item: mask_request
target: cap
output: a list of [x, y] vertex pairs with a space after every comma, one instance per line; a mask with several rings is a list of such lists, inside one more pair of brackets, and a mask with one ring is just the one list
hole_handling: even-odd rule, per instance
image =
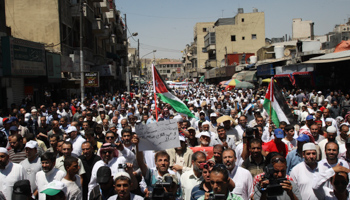
[[50, 196], [54, 196], [58, 194], [58, 193], [62, 191], [66, 194], [67, 190], [67, 189], [66, 185], [62, 182], [60, 181], [54, 180], [48, 184], [45, 190], [44, 190], [39, 193], [43, 193]]
[[207, 131], [204, 131], [200, 132], [200, 134], [198, 134], [197, 138], [199, 138], [203, 136], [210, 137], [210, 133]]
[[38, 148], [38, 143], [36, 141], [32, 140], [31, 140], [26, 143], [25, 148], [30, 148], [31, 149]]
[[6, 148], [2, 147], [0, 147], [0, 153], [4, 153], [8, 155], [8, 152]]
[[313, 120], [315, 118], [311, 115], [308, 115], [306, 118], [306, 120]]
[[9, 130], [10, 131], [18, 131], [18, 127], [16, 126], [11, 126]]
[[274, 133], [275, 137], [280, 139], [284, 138], [284, 133], [282, 129], [278, 128], [274, 130]]
[[297, 139], [298, 142], [310, 142], [310, 139], [308, 135], [304, 134], [300, 134]]
[[18, 122], [18, 118], [16, 117], [10, 117], [8, 122], [6, 123]]
[[165, 182], [165, 177], [169, 177], [169, 175], [172, 179], [174, 184], [175, 182], [176, 186], [179, 182], [177, 176], [175, 174], [171, 174], [167, 173], [163, 175], [163, 182]]
[[179, 140], [185, 142], [186, 141], [185, 137], [180, 135], [179, 138]]
[[206, 121], [202, 123], [202, 127], [204, 125], [209, 125], [211, 124], [207, 121]]
[[314, 143], [310, 142], [306, 143], [303, 145], [302, 151], [311, 150], [316, 150], [316, 145]]
[[69, 134], [68, 133], [74, 132], [72, 131], [77, 131], [76, 127], [74, 126], [69, 126], [65, 132], [65, 133]]
[[13, 186], [12, 196], [12, 200], [18, 200], [27, 199], [30, 195], [31, 197], [31, 186], [29, 180], [20, 180], [16, 182], [15, 183]]
[[97, 174], [96, 182], [98, 183], [101, 184], [107, 183], [110, 180], [111, 176], [111, 169], [107, 166], [102, 166], [98, 169]]
[[214, 112], [210, 114], [210, 117], [217, 117], [217, 114]]
[[318, 91], [318, 94], [322, 94], [322, 92], [320, 91]]
[[37, 112], [37, 109], [32, 109], [31, 112]]
[[181, 115], [178, 115], [173, 118], [174, 119], [178, 122], [183, 122], [183, 117], [182, 119]]
[[333, 122], [332, 118], [326, 118], [325, 122]]
[[188, 132], [190, 130], [194, 130], [195, 132], [195, 128], [191, 127], [187, 128]]
[[4, 124], [9, 121], [9, 118], [3, 118], [2, 122], [3, 120], [3, 124]]
[[119, 177], [123, 176], [129, 178], [131, 181], [131, 178], [129, 174], [125, 172], [119, 172], [115, 175], [114, 176], [114, 180], [115, 180]]
[[324, 102], [329, 102], [329, 100], [327, 99], [325, 99]]
[[336, 133], [337, 130], [336, 129], [334, 126], [329, 126], [326, 130], [327, 133]]

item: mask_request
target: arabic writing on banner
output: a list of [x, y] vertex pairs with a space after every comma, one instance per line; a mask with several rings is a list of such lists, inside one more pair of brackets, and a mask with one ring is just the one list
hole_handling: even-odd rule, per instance
[[150, 150], [156, 150], [156, 151], [168, 149], [178, 147], [180, 147], [179, 134], [178, 129], [177, 120], [171, 119], [172, 120], [167, 120], [149, 124], [145, 125], [141, 124], [136, 125], [136, 131], [137, 135], [139, 138], [139, 151]]

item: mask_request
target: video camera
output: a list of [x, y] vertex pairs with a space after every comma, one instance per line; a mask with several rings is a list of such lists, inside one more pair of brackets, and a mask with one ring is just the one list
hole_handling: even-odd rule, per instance
[[164, 181], [157, 181], [154, 185], [153, 191], [151, 193], [150, 191], [149, 198], [147, 199], [152, 200], [160, 200], [167, 199], [175, 196], [174, 195], [174, 194], [167, 192], [164, 189], [164, 187], [170, 187], [173, 183], [173, 178], [170, 176], [165, 176], [164, 179]]
[[270, 164], [264, 167], [265, 176], [265, 179], [267, 179], [269, 180], [269, 184], [266, 188], [267, 192], [267, 197], [275, 197], [283, 195], [284, 190], [280, 184], [281, 182], [282, 184], [284, 180], [288, 180], [285, 178], [276, 178], [274, 175], [275, 170], [272, 164]]
[[226, 199], [225, 194], [210, 194], [208, 200], [225, 200]]
[[250, 128], [252, 127], [247, 127], [246, 129], [246, 133], [244, 138], [251, 139], [253, 139], [254, 138], [256, 133], [258, 132], [258, 128], [256, 127]]

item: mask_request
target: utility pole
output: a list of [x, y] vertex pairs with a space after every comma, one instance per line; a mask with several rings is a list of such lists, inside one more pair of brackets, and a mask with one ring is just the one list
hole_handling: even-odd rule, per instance
[[80, 2], [80, 79], [81, 77], [80, 84], [81, 100], [81, 104], [83, 103], [84, 99], [84, 79], [84, 63], [83, 46], [83, 19], [84, 5], [84, 1], [82, 0]]
[[126, 65], [127, 69], [126, 78], [127, 90], [130, 95], [130, 77], [129, 70], [128, 55], [128, 44], [129, 46], [128, 42], [127, 31], [128, 33], [127, 25], [127, 21], [126, 14], [124, 14], [125, 25], [126, 39]]
[[140, 52], [140, 47], [139, 38], [138, 40], [138, 51], [137, 49], [138, 54], [137, 59], [138, 59], [137, 63], [139, 72], [139, 84], [138, 82], [139, 88], [139, 93], [141, 93], [141, 63], [139, 55], [141, 54], [139, 54]]

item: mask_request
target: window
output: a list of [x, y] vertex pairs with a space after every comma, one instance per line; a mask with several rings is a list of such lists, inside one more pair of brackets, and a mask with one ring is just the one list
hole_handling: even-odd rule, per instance
[[253, 40], [257, 39], [257, 35], [256, 34], [252, 34], [252, 38]]
[[242, 18], [241, 21], [244, 22], [244, 18]]
[[245, 37], [243, 35], [242, 40], [245, 40]]
[[170, 70], [167, 70], [167, 73], [170, 73]]
[[203, 28], [203, 32], [207, 32], [207, 28]]
[[231, 41], [236, 41], [236, 36], [235, 35], [231, 35]]

